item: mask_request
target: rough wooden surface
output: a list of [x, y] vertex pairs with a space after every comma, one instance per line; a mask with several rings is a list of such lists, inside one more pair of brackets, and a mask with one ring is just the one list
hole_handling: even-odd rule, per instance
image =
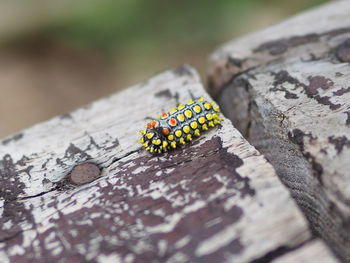
[[216, 97], [224, 112], [233, 122], [236, 127], [271, 161], [281, 179], [289, 188], [293, 196], [302, 208], [318, 235], [324, 238], [333, 250], [345, 261], [350, 261], [350, 95], [350, 1], [336, 1], [326, 5], [297, 16], [282, 23], [229, 43], [218, 50], [211, 57], [209, 76], [212, 94]]
[[[143, 127], [146, 118], [176, 105], [176, 92], [181, 101], [188, 101], [191, 92], [197, 97], [201, 96], [208, 97], [200, 85], [198, 75], [192, 68], [185, 66], [156, 76], [147, 81], [112, 96], [93, 103], [86, 107], [35, 126], [1, 142], [0, 151], [0, 262], [233, 262], [266, 262], [309, 247], [312, 242], [320, 242], [310, 253], [320, 253], [327, 249], [321, 241], [313, 241], [305, 219], [265, 158], [246, 142], [228, 120], [224, 119], [221, 127], [211, 130], [190, 145], [159, 156], [153, 156], [140, 149], [137, 143], [137, 131]], [[325, 251], [325, 259], [331, 262], [335, 259]]]

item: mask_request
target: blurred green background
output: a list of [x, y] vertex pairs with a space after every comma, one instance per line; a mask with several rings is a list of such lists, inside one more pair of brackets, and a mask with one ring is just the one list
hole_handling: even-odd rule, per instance
[[0, 137], [3, 137], [51, 117], [71, 110], [96, 99], [141, 81], [158, 72], [186, 63], [193, 64], [204, 77], [208, 55], [221, 44], [245, 34], [268, 26], [305, 9], [321, 4], [325, 0], [296, 0], [292, 1], [270, 0], [179, 0], [175, 1], [165, 0], [98, 0], [78, 0], [74, 1], [62, 0], [51, 1], [43, 0], [1, 0], [0, 8]]

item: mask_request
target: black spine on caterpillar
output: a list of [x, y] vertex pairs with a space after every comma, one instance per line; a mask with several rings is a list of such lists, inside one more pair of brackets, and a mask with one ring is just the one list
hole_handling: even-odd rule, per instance
[[219, 107], [213, 102], [208, 102], [202, 97], [195, 101], [191, 100], [185, 105], [179, 104], [177, 108], [174, 108], [167, 112], [163, 112], [158, 120], [152, 120], [146, 125], [146, 129], [139, 131], [142, 137], [138, 140], [145, 148], [148, 151], [155, 154], [160, 154], [187, 142], [192, 141], [193, 138], [200, 136], [201, 132], [220, 124], [221, 121]]

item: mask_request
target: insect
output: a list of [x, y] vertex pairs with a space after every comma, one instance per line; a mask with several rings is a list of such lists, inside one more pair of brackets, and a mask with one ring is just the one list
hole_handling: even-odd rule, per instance
[[167, 112], [162, 113], [158, 120], [152, 120], [146, 125], [146, 129], [140, 131], [141, 138], [138, 141], [144, 146], [146, 150], [154, 154], [159, 154], [175, 148], [188, 142], [192, 141], [193, 138], [200, 136], [201, 132], [205, 131], [214, 126], [220, 124], [221, 121], [219, 107], [213, 102], [208, 102], [202, 97], [195, 101], [191, 99], [186, 105], [181, 104]]

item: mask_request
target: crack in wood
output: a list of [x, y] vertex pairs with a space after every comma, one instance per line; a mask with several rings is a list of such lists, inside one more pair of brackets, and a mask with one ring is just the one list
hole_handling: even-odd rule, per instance
[[[294, 36], [287, 38], [275, 40], [261, 44], [253, 50], [254, 53], [261, 52], [268, 52], [270, 55], [275, 56], [280, 55], [287, 51], [290, 48], [294, 48], [299, 46], [311, 44], [320, 41], [322, 37], [327, 38], [328, 42], [331, 38], [333, 38], [339, 35], [350, 33], [350, 27], [346, 27], [342, 28], [336, 29], [317, 34], [315, 33], [304, 35], [298, 36]], [[338, 54], [342, 54], [341, 51], [338, 51]]]

